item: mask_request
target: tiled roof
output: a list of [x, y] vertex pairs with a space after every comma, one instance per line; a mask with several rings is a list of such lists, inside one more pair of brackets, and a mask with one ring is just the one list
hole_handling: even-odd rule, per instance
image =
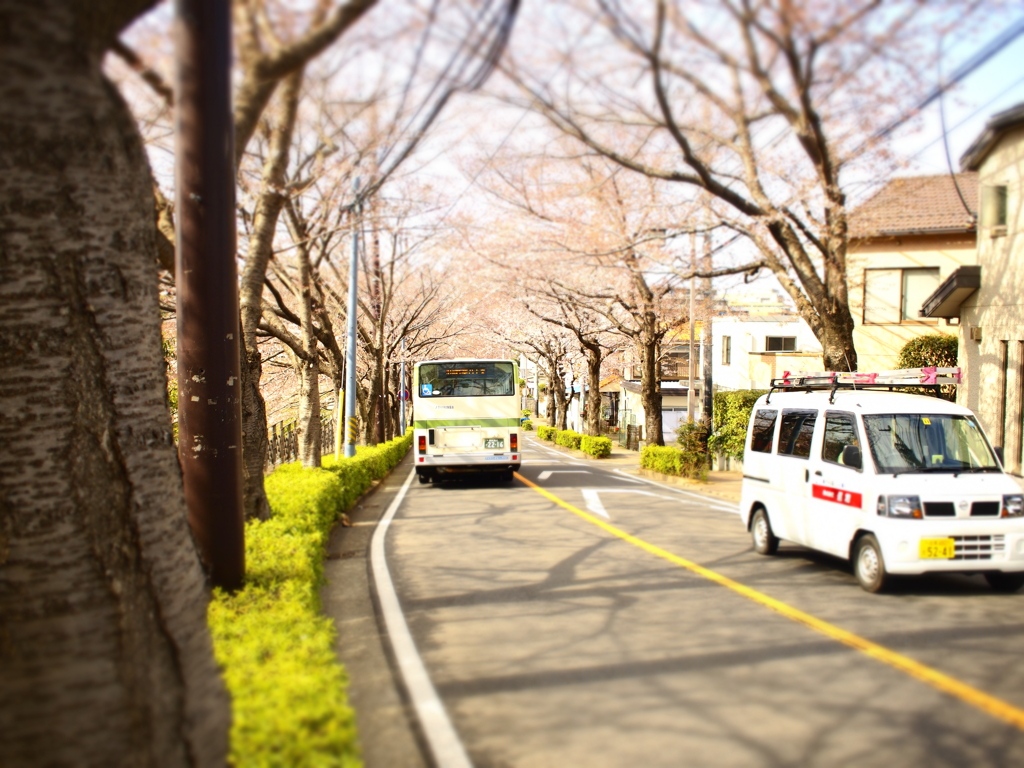
[[[970, 232], [975, 230], [975, 218], [966, 211], [950, 174], [895, 178], [866, 202], [850, 213], [849, 228], [851, 238], [867, 238], [886, 235]], [[964, 172], [956, 175], [957, 185], [972, 213], [976, 215], [978, 208], [978, 185], [976, 172]]]

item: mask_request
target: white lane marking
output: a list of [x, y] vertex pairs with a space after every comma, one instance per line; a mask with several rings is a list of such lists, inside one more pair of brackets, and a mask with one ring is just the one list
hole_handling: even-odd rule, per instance
[[554, 474], [590, 474], [589, 470], [550, 470], [540, 473], [538, 480], [543, 481], [549, 479]]
[[387, 531], [415, 476], [414, 468], [378, 524], [371, 543], [371, 567], [391, 645], [406, 688], [436, 764], [440, 768], [472, 768], [472, 764], [428, 675], [405, 620], [385, 558], [385, 540]]
[[[634, 478], [635, 481], [647, 483], [655, 486], [663, 490], [666, 490], [696, 498], [712, 507], [721, 511], [726, 511], [735, 514], [739, 514], [739, 503], [732, 507], [723, 501], [714, 500], [707, 496], [700, 494], [664, 485], [648, 478]], [[613, 471], [624, 477], [629, 477], [626, 473], [619, 469]]]
[[599, 497], [597, 489], [583, 489], [582, 493], [588, 509], [598, 515], [610, 520], [610, 516], [605, 509]]

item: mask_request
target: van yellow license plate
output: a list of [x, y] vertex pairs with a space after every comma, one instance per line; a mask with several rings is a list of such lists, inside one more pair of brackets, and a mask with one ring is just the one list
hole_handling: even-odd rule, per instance
[[955, 555], [955, 541], [951, 538], [943, 538], [941, 539], [921, 539], [919, 543], [919, 555], [920, 559], [952, 559]]
[[504, 438], [484, 438], [484, 449], [504, 449]]

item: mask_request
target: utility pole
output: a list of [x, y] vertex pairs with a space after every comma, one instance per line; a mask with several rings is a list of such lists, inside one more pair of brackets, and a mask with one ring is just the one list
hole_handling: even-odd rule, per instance
[[356, 411], [356, 346], [359, 228], [359, 207], [358, 203], [359, 177], [355, 178], [353, 187], [355, 199], [351, 215], [353, 227], [353, 240], [350, 270], [350, 280], [348, 302], [348, 329], [346, 351], [345, 423], [346, 427], [345, 457], [355, 457], [355, 445], [357, 437]]
[[189, 522], [213, 585], [231, 590], [241, 587], [244, 579], [244, 517], [242, 493], [239, 308], [236, 265], [233, 124], [230, 93], [231, 36], [230, 3], [225, 0], [176, 0], [174, 26], [176, 53], [176, 265], [179, 407], [179, 455]]

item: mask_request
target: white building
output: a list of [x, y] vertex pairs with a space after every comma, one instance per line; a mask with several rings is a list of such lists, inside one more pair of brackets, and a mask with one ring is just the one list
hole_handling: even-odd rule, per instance
[[771, 379], [783, 377], [786, 371], [823, 370], [822, 347], [807, 323], [797, 315], [749, 315], [745, 316], [714, 318], [712, 326], [712, 381], [718, 390], [769, 389]]

